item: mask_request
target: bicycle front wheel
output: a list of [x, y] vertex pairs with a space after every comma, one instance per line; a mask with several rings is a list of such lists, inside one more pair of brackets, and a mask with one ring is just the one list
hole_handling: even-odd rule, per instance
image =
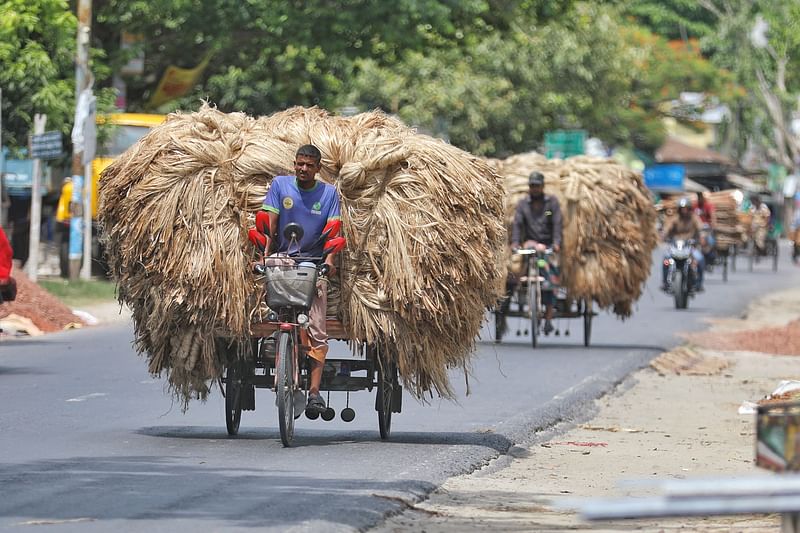
[[288, 447], [292, 445], [295, 418], [294, 413], [294, 403], [293, 399], [295, 387], [295, 342], [293, 336], [290, 332], [284, 331], [279, 334], [275, 381], [276, 385], [277, 403], [281, 439], [284, 446]]

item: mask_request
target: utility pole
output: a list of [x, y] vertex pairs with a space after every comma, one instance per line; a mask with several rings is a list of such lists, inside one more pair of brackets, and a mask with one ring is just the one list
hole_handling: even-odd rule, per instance
[[[82, 126], [83, 145], [82, 162], [84, 166], [83, 208], [84, 237], [83, 242], [83, 262], [80, 273], [81, 279], [87, 280], [91, 279], [92, 252], [92, 199], [94, 192], [94, 182], [92, 168], [92, 161], [95, 157], [96, 147], [96, 99], [91, 93], [91, 88], [84, 92], [86, 102], [86, 111]], [[85, 95], [88, 90], [89, 95]]]
[[[78, 280], [83, 252], [84, 231], [88, 231], [91, 237], [91, 222], [88, 228], [84, 228], [83, 199], [84, 179], [91, 180], [91, 175], [86, 176], [85, 167], [82, 160], [83, 146], [73, 146], [72, 173], [72, 194], [70, 206], [71, 217], [70, 224], [69, 249], [69, 280]], [[89, 85], [91, 77], [88, 60], [92, 14], [92, 0], [79, 0], [77, 9], [78, 21], [76, 73], [75, 71], [76, 85], [75, 97], [76, 109], [81, 94]], [[79, 121], [76, 115], [76, 127]]]
[[[36, 282], [38, 276], [39, 250], [41, 227], [41, 173], [42, 164], [40, 156], [33, 158], [33, 171], [31, 193], [30, 227], [29, 234], [29, 254], [26, 263], [27, 274], [31, 281]], [[47, 115], [39, 114], [35, 114], [34, 119], [34, 135], [40, 135], [44, 133], [47, 119]]]

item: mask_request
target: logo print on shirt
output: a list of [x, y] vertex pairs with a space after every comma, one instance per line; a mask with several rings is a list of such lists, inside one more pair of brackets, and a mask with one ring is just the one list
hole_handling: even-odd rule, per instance
[[311, 213], [317, 215], [321, 214], [321, 203], [318, 201], [313, 204], [312, 208]]
[[293, 201], [291, 197], [284, 197], [282, 201], [282, 206], [283, 204], [284, 209], [291, 209], [293, 206]]

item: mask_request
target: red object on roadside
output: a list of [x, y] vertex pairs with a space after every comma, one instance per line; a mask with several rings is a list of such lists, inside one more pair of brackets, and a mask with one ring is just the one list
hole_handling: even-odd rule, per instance
[[264, 235], [269, 236], [270, 234], [270, 229], [269, 214], [265, 211], [257, 211], [255, 219], [256, 230]]
[[7, 301], [15, 301], [17, 293], [17, 287], [15, 279], [10, 276], [12, 266], [13, 254], [12, 249], [4, 232], [0, 226], [0, 303]]
[[8, 240], [2, 228], [0, 228], [0, 283], [6, 283], [9, 281], [12, 265], [13, 252]]

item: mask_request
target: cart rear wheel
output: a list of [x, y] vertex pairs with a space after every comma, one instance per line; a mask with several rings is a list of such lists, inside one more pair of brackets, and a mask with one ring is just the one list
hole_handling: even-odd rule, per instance
[[728, 261], [729, 259], [727, 251], [722, 257], [723, 264], [722, 275], [723, 282], [727, 282], [728, 280]]
[[777, 240], [772, 244], [773, 264], [773, 271], [776, 272], [778, 271], [778, 267], [779, 249], [778, 242]]
[[290, 332], [282, 331], [279, 336], [276, 366], [276, 389], [279, 424], [282, 443], [286, 448], [292, 445], [295, 416], [294, 411], [294, 391], [295, 387], [294, 378], [294, 353], [295, 349], [293, 336]]
[[584, 311], [583, 315], [584, 329], [584, 346], [587, 347], [590, 345], [591, 338], [592, 324], [593, 315], [592, 306], [592, 300], [584, 300], [584, 306], [583, 304]]
[[234, 361], [226, 368], [225, 383], [225, 402], [226, 424], [227, 431], [230, 436], [234, 436], [238, 434], [240, 424], [242, 409], [242, 373], [239, 361]]
[[505, 332], [506, 324], [506, 318], [504, 313], [498, 309], [494, 309], [495, 325], [495, 343], [501, 343], [502, 339]]
[[531, 323], [531, 340], [533, 349], [537, 347], [539, 331], [539, 297], [537, 289], [537, 283], [531, 283], [529, 286], [529, 300]]
[[387, 360], [380, 350], [374, 349], [376, 363], [377, 361], [378, 381], [376, 400], [376, 409], [378, 413], [378, 420], [381, 439], [385, 440], [389, 438], [391, 430], [391, 421], [394, 408], [393, 401], [396, 387], [398, 387], [397, 376], [397, 368], [395, 363]]

